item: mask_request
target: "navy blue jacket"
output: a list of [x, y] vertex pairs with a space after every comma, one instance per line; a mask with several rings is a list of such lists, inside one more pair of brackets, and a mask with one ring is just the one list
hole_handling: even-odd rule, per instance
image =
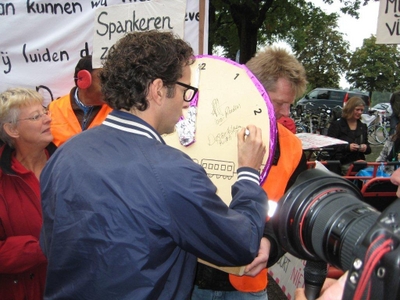
[[258, 183], [259, 172], [249, 168], [238, 169], [238, 180], [232, 186], [232, 201], [229, 209], [216, 194], [216, 188], [209, 179], [204, 169], [182, 152], [165, 144], [162, 138], [144, 121], [128, 113], [113, 111], [102, 125], [77, 135], [60, 147], [48, 162], [41, 175], [42, 203], [44, 223], [41, 235], [41, 245], [48, 260], [45, 299], [188, 299], [193, 285], [197, 257], [219, 265], [244, 265], [250, 263], [257, 254], [265, 223], [266, 195]]

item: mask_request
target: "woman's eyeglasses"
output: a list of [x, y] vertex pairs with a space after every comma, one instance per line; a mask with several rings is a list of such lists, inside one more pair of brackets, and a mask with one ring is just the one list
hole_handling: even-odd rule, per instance
[[48, 110], [46, 110], [41, 113], [37, 113], [33, 116], [28, 118], [19, 119], [16, 121], [25, 121], [23, 120], [37, 121], [42, 119], [44, 115], [46, 115], [50, 117], [51, 117], [51, 112]]

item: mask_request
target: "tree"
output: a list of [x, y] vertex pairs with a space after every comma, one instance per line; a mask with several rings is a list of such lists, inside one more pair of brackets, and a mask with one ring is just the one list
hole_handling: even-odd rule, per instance
[[[252, 57], [256, 51], [258, 41], [262, 38], [259, 34], [259, 30], [265, 21], [268, 10], [273, 12], [276, 8], [273, 0], [266, 1], [260, 0], [245, 1], [235, 0], [216, 0], [210, 2], [210, 8], [209, 12], [210, 20], [210, 38], [209, 43], [210, 47], [220, 46], [224, 47], [225, 55], [234, 60], [239, 50], [240, 56], [239, 62], [244, 63]], [[284, 0], [283, 3], [287, 3], [287, 0]]]
[[[309, 3], [305, 0], [231, 0], [212, 0], [210, 3], [210, 48], [217, 46], [222, 46], [225, 50], [228, 57], [234, 59], [238, 50], [240, 50], [240, 54], [239, 63], [245, 63], [255, 54], [258, 43], [274, 36], [277, 38], [282, 37], [291, 30], [296, 27], [297, 21], [304, 17], [301, 10]], [[357, 16], [357, 10], [359, 9], [361, 2], [368, 3], [369, 0], [336, 0], [343, 4], [342, 12]], [[322, 0], [331, 4], [334, 0]]]
[[328, 14], [310, 4], [304, 9], [304, 13], [307, 17], [300, 22], [298, 28], [288, 35], [287, 40], [291, 46], [297, 57], [302, 63], [306, 70], [309, 83], [308, 90], [318, 87], [339, 87], [340, 78], [340, 74], [346, 72], [350, 55], [348, 42], [344, 40], [343, 34], [336, 30], [339, 16], [336, 14]]
[[388, 92], [396, 90], [400, 87], [399, 69], [400, 65], [400, 54], [397, 45], [376, 44], [376, 37], [372, 35], [369, 39], [365, 39], [361, 48], [357, 48], [351, 57], [350, 60], [349, 70], [346, 75], [346, 79], [354, 87], [363, 90], [368, 91], [371, 97], [373, 91]]

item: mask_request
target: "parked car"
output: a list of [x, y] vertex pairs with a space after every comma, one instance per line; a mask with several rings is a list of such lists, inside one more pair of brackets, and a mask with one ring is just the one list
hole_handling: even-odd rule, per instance
[[385, 112], [387, 117], [391, 116], [392, 112], [393, 112], [390, 103], [379, 103], [370, 108], [371, 111], [375, 110], [383, 112], [383, 111]]
[[323, 107], [327, 107], [334, 110], [336, 117], [340, 117], [341, 111], [338, 107], [342, 108], [351, 97], [357, 96], [363, 99], [366, 105], [365, 111], [368, 112], [370, 103], [370, 99], [367, 93], [360, 92], [356, 91], [348, 91], [339, 89], [331, 88], [316, 88], [311, 91], [298, 101], [296, 105], [296, 109], [298, 114], [303, 112], [305, 110], [317, 110]]

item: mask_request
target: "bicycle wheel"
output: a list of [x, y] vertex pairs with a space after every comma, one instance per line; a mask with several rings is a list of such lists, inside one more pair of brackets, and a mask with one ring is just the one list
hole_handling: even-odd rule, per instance
[[389, 135], [387, 129], [383, 126], [378, 126], [375, 131], [375, 137], [376, 141], [380, 144], [384, 144], [387, 139], [388, 139]]
[[376, 139], [376, 127], [372, 125], [368, 127], [368, 142], [372, 145], [378, 145], [379, 143]]

